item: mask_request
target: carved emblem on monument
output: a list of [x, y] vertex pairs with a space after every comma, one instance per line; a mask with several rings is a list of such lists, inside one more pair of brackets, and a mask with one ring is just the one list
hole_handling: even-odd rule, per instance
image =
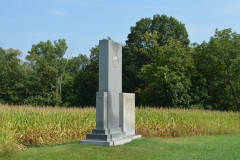
[[118, 46], [120, 45], [116, 44], [118, 43], [112, 42], [112, 44], [110, 44], [111, 47], [114, 52], [114, 54], [112, 58], [112, 61], [114, 68], [117, 68], [119, 63], [119, 59], [117, 54], [119, 54], [117, 53], [121, 51], [121, 47]]
[[118, 63], [119, 63], [117, 54], [114, 54], [112, 60], [112, 61], [114, 68], [117, 68], [118, 67]]
[[121, 52], [121, 49], [118, 45], [113, 43], [114, 44], [110, 44], [115, 53], [119, 52], [120, 50]]

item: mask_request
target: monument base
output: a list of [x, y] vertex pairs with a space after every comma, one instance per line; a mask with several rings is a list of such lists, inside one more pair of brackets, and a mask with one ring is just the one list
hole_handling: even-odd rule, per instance
[[95, 145], [106, 146], [121, 145], [125, 143], [130, 142], [134, 139], [141, 138], [141, 135], [131, 135], [129, 136], [125, 136], [127, 137], [117, 139], [110, 141], [101, 141], [88, 139], [79, 141], [80, 144]]

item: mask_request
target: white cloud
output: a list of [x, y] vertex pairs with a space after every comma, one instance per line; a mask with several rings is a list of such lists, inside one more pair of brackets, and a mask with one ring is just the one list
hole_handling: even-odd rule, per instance
[[67, 16], [72, 16], [66, 12], [62, 11], [53, 10], [49, 10], [48, 12], [47, 10], [47, 13], [54, 14], [54, 15]]

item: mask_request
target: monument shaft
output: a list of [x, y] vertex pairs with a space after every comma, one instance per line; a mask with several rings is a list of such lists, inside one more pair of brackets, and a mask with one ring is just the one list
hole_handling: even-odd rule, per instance
[[[107, 128], [115, 128], [119, 127], [119, 93], [122, 93], [122, 45], [118, 43], [114, 42], [110, 40], [100, 40], [99, 43], [99, 92], [107, 92]], [[103, 106], [98, 106], [98, 102], [96, 108], [101, 107]]]

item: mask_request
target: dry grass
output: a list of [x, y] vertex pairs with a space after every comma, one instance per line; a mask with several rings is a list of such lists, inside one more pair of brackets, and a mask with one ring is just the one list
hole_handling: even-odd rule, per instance
[[240, 133], [240, 113], [228, 112], [213, 111], [199, 110], [177, 109], [167, 109], [159, 108], [161, 109], [149, 108], [144, 109], [139, 107], [136, 111], [136, 133], [140, 134], [144, 137], [176, 137], [181, 136], [204, 135], [216, 135], [221, 134]]
[[17, 147], [18, 149], [22, 149], [26, 146], [31, 145], [36, 145], [40, 146], [44, 145], [57, 144], [67, 142], [80, 140], [85, 138], [87, 133], [91, 132], [91, 129], [96, 126], [95, 111], [93, 107], [83, 109], [75, 108], [69, 108], [47, 107], [39, 108], [28, 106], [14, 106], [0, 105], [0, 151], [9, 148]]
[[[29, 145], [35, 145], [40, 146], [81, 140], [86, 138], [86, 133], [90, 133], [92, 129], [96, 127], [96, 110], [92, 107], [82, 109], [76, 108], [43, 107], [43, 108], [27, 106], [15, 106], [1, 105], [0, 103], [0, 152], [8, 152], [9, 148], [14, 148], [23, 149]], [[196, 110], [172, 109], [136, 108], [136, 134], [140, 134], [144, 137], [158, 137], [202, 135], [234, 133], [240, 133], [240, 113]]]

